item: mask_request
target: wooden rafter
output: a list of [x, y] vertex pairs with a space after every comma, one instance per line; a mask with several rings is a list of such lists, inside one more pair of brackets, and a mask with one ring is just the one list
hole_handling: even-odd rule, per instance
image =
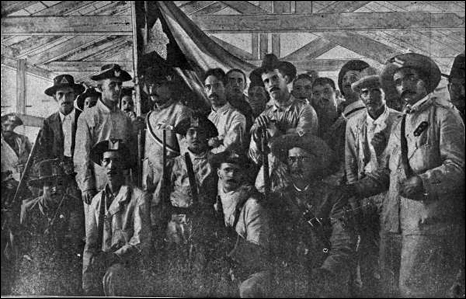
[[130, 36], [108, 36], [110, 37], [105, 37], [95, 40], [87, 45], [83, 46], [69, 54], [61, 57], [58, 59], [65, 60], [69, 60], [73, 61], [83, 60], [93, 56], [97, 54], [102, 53], [111, 49], [112, 48], [121, 46], [126, 43], [132, 40]]
[[[108, 62], [102, 61], [55, 61], [47, 64], [46, 66], [48, 70], [56, 72], [98, 72], [104, 64], [108, 64]], [[112, 63], [116, 63], [120, 65], [123, 69], [127, 70], [132, 69], [132, 61], [112, 61]]]
[[186, 15], [190, 15], [214, 3], [216, 1], [191, 1], [187, 3], [180, 6], [179, 7]]
[[215, 2], [211, 4], [195, 12], [194, 11], [194, 15], [205, 15], [214, 14], [218, 12], [227, 7], [228, 6], [220, 2]]
[[[34, 66], [30, 65], [32, 64], [26, 63], [26, 72], [40, 77], [49, 80], [53, 80], [54, 76], [55, 78], [55, 73], [52, 72], [39, 67]], [[5, 66], [16, 70], [17, 68], [17, 60], [3, 55], [1, 57], [1, 64]]]
[[303, 59], [310, 60], [316, 58], [321, 55], [327, 52], [336, 46], [336, 44], [323, 38], [317, 38], [304, 46], [293, 52], [289, 54], [285, 57], [283, 59], [287, 61], [290, 60], [298, 60]]
[[27, 7], [35, 4], [39, 2], [40, 1], [2, 1], [1, 4], [1, 14], [2, 18], [8, 15], [23, 9]]
[[221, 46], [234, 55], [244, 60], [249, 60], [253, 59], [252, 54], [229, 43], [218, 38], [214, 36], [210, 36], [210, 38], [216, 42]]
[[267, 14], [268, 12], [260, 7], [252, 4], [246, 1], [220, 1], [223, 3], [239, 12], [243, 14], [255, 15], [260, 14]]
[[336, 2], [318, 11], [320, 13], [346, 13], [353, 12], [367, 4], [371, 2], [372, 1], [336, 1]]

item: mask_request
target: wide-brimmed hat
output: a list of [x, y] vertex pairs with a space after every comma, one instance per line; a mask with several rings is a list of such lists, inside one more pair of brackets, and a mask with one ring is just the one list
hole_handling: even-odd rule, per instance
[[101, 93], [96, 90], [95, 88], [91, 87], [89, 87], [81, 94], [77, 97], [76, 102], [77, 107], [82, 110], [84, 109], [84, 103], [86, 98], [89, 97], [93, 97], [97, 98], [97, 99], [101, 97]]
[[182, 120], [175, 126], [174, 131], [178, 134], [182, 135], [186, 135], [189, 128], [199, 128], [203, 129], [206, 133], [208, 139], [214, 137], [218, 136], [218, 131], [215, 125], [204, 115], [200, 113], [196, 112], [189, 117]]
[[59, 159], [49, 159], [40, 161], [37, 167], [38, 174], [38, 178], [30, 180], [28, 183], [31, 187], [42, 188], [44, 184], [51, 182], [56, 178], [60, 177], [67, 178], [67, 175], [64, 170], [60, 163]]
[[279, 159], [286, 164], [288, 159], [288, 151], [291, 149], [296, 147], [301, 148], [318, 157], [323, 161], [323, 168], [327, 168], [331, 165], [334, 160], [334, 153], [324, 140], [316, 136], [309, 133], [302, 135], [295, 133], [289, 133], [291, 134], [286, 134], [279, 137], [271, 144], [271, 152]]
[[81, 94], [85, 89], [84, 85], [74, 83], [74, 79], [73, 76], [67, 74], [64, 74], [57, 76], [54, 78], [54, 82], [52, 87], [50, 87], [45, 90], [45, 94], [49, 96], [53, 96], [55, 93], [57, 89], [67, 87], [72, 87], [75, 91], [76, 94]]
[[275, 54], [266, 54], [263, 59], [260, 67], [255, 69], [250, 73], [249, 77], [251, 82], [256, 82], [253, 84], [259, 85], [258, 82], [262, 82], [261, 74], [269, 70], [279, 69], [281, 72], [289, 77], [289, 82], [286, 83], [291, 83], [295, 79], [297, 72], [296, 67], [292, 63], [285, 61], [280, 61]]
[[441, 79], [441, 72], [439, 68], [435, 62], [430, 58], [424, 55], [415, 53], [405, 53], [393, 57], [388, 60], [382, 72], [381, 77], [381, 83], [384, 89], [391, 91], [396, 90], [395, 85], [393, 78], [396, 71], [403, 68], [412, 68], [417, 70], [424, 74], [427, 80], [426, 85], [427, 92], [430, 93], [435, 90], [439, 83]]
[[[101, 166], [103, 155], [104, 153], [110, 151], [115, 151], [120, 152], [120, 156], [124, 159], [130, 159], [130, 155], [129, 148], [123, 142], [121, 139], [112, 139], [108, 140], [105, 140], [98, 143], [91, 149], [91, 153], [90, 157], [93, 162]], [[127, 168], [129, 165], [129, 163], [125, 163], [124, 168]]]
[[178, 82], [178, 78], [176, 73], [175, 70], [171, 67], [167, 65], [158, 65], [147, 69], [142, 76], [145, 82], [169, 83], [173, 83]]
[[380, 81], [380, 76], [376, 75], [369, 75], [371, 76], [366, 76], [355, 82], [351, 85], [351, 87], [353, 91], [358, 93], [364, 88], [382, 88]]
[[454, 78], [465, 78], [465, 54], [463, 53], [458, 55], [457, 55], [454, 60], [450, 73], [448, 77], [449, 79]]
[[101, 67], [101, 72], [98, 74], [91, 76], [90, 79], [96, 81], [105, 80], [103, 79], [117, 78], [121, 80], [123, 82], [132, 80], [132, 79], [131, 75], [127, 72], [121, 69], [120, 65], [116, 64], [108, 64]]
[[361, 71], [369, 67], [369, 65], [367, 62], [360, 60], [351, 60], [349, 61], [343, 65], [338, 75], [338, 87], [341, 93], [344, 95], [343, 86], [342, 87], [343, 82], [343, 78], [345, 74], [349, 71]]
[[2, 115], [1, 118], [1, 122], [2, 124], [7, 121], [11, 121], [15, 127], [23, 125], [23, 122], [19, 116], [15, 113], [7, 113], [9, 114]]
[[210, 164], [214, 169], [219, 168], [222, 163], [229, 163], [234, 164], [240, 166], [240, 168], [244, 170], [249, 168], [250, 166], [249, 160], [245, 154], [238, 151], [232, 150], [227, 150], [222, 152], [221, 152], [211, 156], [209, 159]]

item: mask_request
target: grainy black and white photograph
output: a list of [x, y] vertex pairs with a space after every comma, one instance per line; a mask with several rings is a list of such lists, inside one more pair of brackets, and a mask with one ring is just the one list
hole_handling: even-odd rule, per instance
[[465, 1], [1, 1], [1, 297], [154, 297], [263, 298], [465, 298]]

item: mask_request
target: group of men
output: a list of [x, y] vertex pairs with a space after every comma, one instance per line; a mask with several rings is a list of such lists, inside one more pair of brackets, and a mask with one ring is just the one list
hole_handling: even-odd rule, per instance
[[[295, 65], [266, 54], [261, 66], [250, 73], [249, 97], [245, 95], [247, 76], [242, 70], [208, 69], [203, 76], [204, 90], [211, 105], [210, 114], [192, 110], [173, 97], [179, 81], [174, 70], [154, 68], [144, 76], [144, 89], [153, 106], [143, 119], [121, 109], [123, 83], [133, 78], [117, 64], [103, 66], [101, 72], [91, 77], [96, 83], [99, 96], [94, 106], [87, 99], [88, 92], [69, 75], [58, 75], [45, 93], [57, 101], [60, 110], [46, 119], [39, 135], [34, 160], [36, 176], [29, 181], [29, 186], [41, 189], [22, 202], [21, 218], [26, 224], [29, 214], [39, 213], [46, 220], [45, 227], [53, 225], [58, 210], [69, 220], [65, 229], [75, 249], [83, 245], [82, 290], [85, 295], [138, 295], [141, 271], [157, 255], [182, 262], [184, 282], [192, 287], [190, 295], [255, 297], [268, 296], [336, 296], [443, 297], [465, 291], [458, 277], [464, 274], [464, 54], [458, 56], [448, 77], [451, 102], [434, 93], [442, 74], [433, 60], [420, 54], [408, 53], [389, 58], [381, 74], [364, 61], [352, 60], [343, 66], [338, 77], [338, 91], [332, 78], [320, 78], [314, 73], [297, 75]], [[14, 190], [16, 180], [4, 178], [4, 143], [15, 150], [17, 158], [8, 160], [10, 164], [24, 165], [19, 150], [32, 148], [28, 142], [11, 145], [6, 120], [20, 125], [20, 120], [10, 115], [2, 124], [2, 204], [4, 182], [9, 182], [8, 190]], [[138, 162], [138, 134], [144, 136], [144, 158]], [[222, 276], [227, 276], [236, 292], [228, 293], [222, 285]], [[79, 94], [82, 112], [75, 109], [73, 103]], [[386, 94], [397, 94], [398, 98], [386, 99]], [[142, 182], [135, 180], [141, 170]], [[220, 274], [217, 269], [230, 269]]]

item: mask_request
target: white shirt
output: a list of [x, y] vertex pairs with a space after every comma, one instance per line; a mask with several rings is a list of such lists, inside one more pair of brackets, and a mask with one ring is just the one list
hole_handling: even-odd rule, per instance
[[75, 125], [75, 109], [73, 109], [72, 112], [67, 115], [62, 114], [61, 112], [59, 113], [62, 125], [62, 128], [64, 136], [64, 156], [68, 157], [72, 157], [72, 136], [73, 128]]
[[367, 112], [366, 124], [367, 122], [367, 144], [369, 148], [371, 156], [370, 161], [366, 164], [365, 169], [365, 173], [369, 173], [376, 170], [378, 167], [378, 161], [376, 153], [371, 141], [374, 137], [374, 135], [384, 130], [387, 126], [386, 121], [389, 115], [389, 111], [386, 105], [384, 111], [375, 121]]
[[228, 103], [216, 110], [212, 109], [211, 113], [209, 114], [208, 118], [216, 127], [218, 131], [218, 139], [223, 140], [223, 144], [216, 148], [212, 149], [212, 153], [219, 153], [224, 151], [232, 146], [243, 146], [245, 130], [246, 130], [246, 117]]

